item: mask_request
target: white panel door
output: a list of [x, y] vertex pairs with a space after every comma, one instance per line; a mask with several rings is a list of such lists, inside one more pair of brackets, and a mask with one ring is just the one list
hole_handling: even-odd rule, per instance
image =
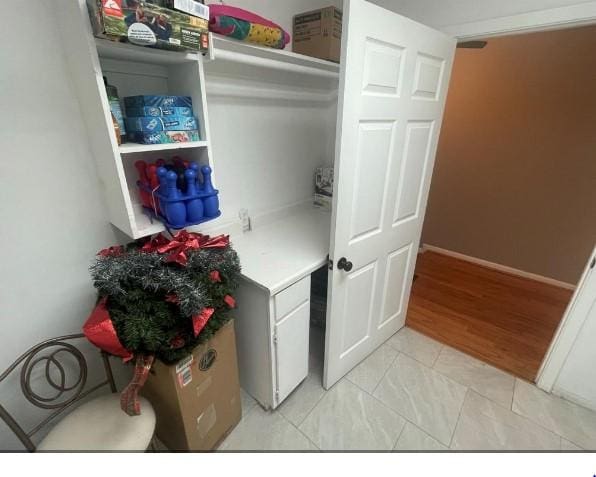
[[334, 206], [332, 220], [331, 253], [333, 264], [329, 285], [324, 384], [328, 388], [403, 326], [409, 297], [455, 47], [455, 40], [427, 27], [362, 0], [344, 1], [344, 16], [336, 149]]

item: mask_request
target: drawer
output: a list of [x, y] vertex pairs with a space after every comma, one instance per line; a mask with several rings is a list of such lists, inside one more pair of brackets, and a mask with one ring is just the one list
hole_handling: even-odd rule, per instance
[[275, 312], [275, 322], [279, 321], [292, 311], [305, 302], [310, 300], [310, 275], [306, 277], [280, 292], [274, 296]]

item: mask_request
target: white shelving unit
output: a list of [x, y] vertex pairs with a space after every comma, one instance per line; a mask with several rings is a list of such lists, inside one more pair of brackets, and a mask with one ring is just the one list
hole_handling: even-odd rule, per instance
[[318, 103], [330, 103], [336, 101], [339, 78], [339, 64], [283, 50], [269, 48], [229, 39], [216, 34], [211, 34], [211, 46], [209, 58], [205, 63], [205, 68], [208, 74], [207, 91], [208, 95], [245, 98], [276, 99], [291, 101], [302, 101]]
[[[142, 47], [95, 38], [92, 32], [85, 0], [60, 0], [56, 6], [63, 25], [61, 32], [66, 61], [71, 72], [74, 90], [80, 104], [108, 209], [109, 219], [112, 224], [132, 238], [138, 239], [164, 230], [163, 224], [151, 220], [143, 212], [136, 184], [139, 176], [133, 164], [138, 160], [154, 161], [160, 158], [168, 159], [177, 156], [209, 166], [213, 169], [213, 179], [215, 184], [217, 173], [210, 147], [209, 124], [206, 103], [205, 81], [203, 69], [203, 55], [195, 53], [168, 51]], [[183, 95], [192, 97], [194, 113], [199, 121], [201, 141], [174, 144], [148, 145], [126, 143], [119, 146], [115, 136], [103, 76], [107, 77], [109, 83], [117, 87], [120, 97], [147, 94], [160, 94]]]

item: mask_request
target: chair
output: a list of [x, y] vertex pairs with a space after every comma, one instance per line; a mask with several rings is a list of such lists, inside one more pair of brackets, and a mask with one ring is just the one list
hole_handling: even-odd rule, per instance
[[[20, 384], [24, 398], [37, 407], [53, 412], [27, 433], [0, 403], [0, 417], [29, 451], [72, 451], [76, 450], [99, 451], [103, 450], [118, 451], [145, 451], [152, 443], [156, 420], [154, 411], [150, 403], [141, 397], [142, 415], [131, 417], [122, 411], [111, 368], [108, 355], [101, 352], [106, 379], [97, 384], [86, 389], [88, 371], [87, 362], [81, 351], [69, 342], [83, 338], [84, 334], [74, 334], [44, 341], [31, 348], [16, 360], [0, 377], [0, 384], [23, 362], [20, 373]], [[110, 388], [111, 394], [100, 396], [81, 404], [59, 421], [36, 447], [32, 440], [33, 436], [58, 416], [65, 414], [66, 410], [103, 386]], [[31, 385], [33, 369], [39, 365], [45, 368], [45, 380], [54, 394], [48, 397], [40, 395], [33, 390]], [[74, 384], [68, 384], [65, 368], [65, 364], [72, 362], [73, 358], [79, 373]]]

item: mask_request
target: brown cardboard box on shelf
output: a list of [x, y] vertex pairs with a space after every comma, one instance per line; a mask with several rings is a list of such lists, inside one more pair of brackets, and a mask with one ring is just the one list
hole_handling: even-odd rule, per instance
[[302, 54], [340, 63], [342, 23], [342, 11], [332, 6], [296, 15], [293, 20], [293, 51]]
[[159, 440], [170, 450], [208, 451], [214, 449], [241, 420], [241, 406], [236, 349], [233, 320], [224, 326], [208, 341], [196, 347], [191, 356], [175, 364], [167, 365], [157, 360], [141, 393], [152, 403], [157, 416], [156, 433]]

